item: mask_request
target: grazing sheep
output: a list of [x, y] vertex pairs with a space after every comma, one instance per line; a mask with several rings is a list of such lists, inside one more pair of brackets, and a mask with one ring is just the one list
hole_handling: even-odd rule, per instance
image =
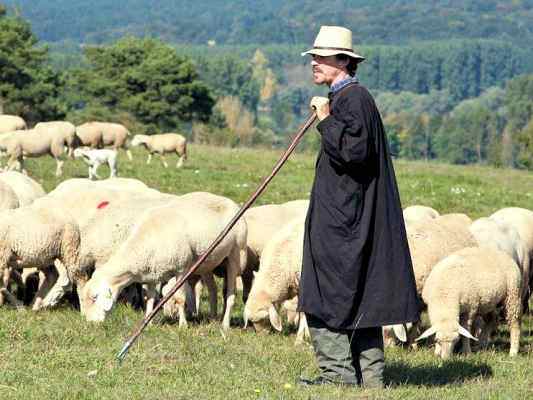
[[179, 158], [175, 167], [179, 169], [187, 158], [186, 143], [186, 138], [180, 134], [172, 133], [164, 133], [166, 134], [143, 135], [135, 135], [131, 142], [131, 146], [144, 146], [149, 153], [147, 161], [149, 165], [153, 154], [159, 154], [165, 168], [169, 166], [168, 165], [165, 159], [164, 155], [168, 153], [176, 153]]
[[0, 133], [4, 133], [27, 129], [26, 122], [21, 117], [12, 115], [0, 115]]
[[[528, 269], [529, 271], [529, 281], [527, 285], [524, 284], [524, 287], [533, 288], [533, 267], [531, 263], [533, 259], [533, 212], [527, 209], [515, 207], [501, 209], [493, 214], [489, 217], [497, 221], [502, 221], [508, 223], [516, 229], [528, 253], [530, 264]], [[528, 309], [528, 300], [531, 293], [527, 294], [524, 303], [524, 309]]]
[[39, 122], [34, 126], [34, 130], [42, 134], [49, 135], [52, 137], [64, 138], [66, 145], [68, 149], [68, 155], [72, 157], [72, 153], [75, 146], [76, 130], [75, 126], [71, 123], [66, 121], [52, 121], [48, 122]]
[[97, 173], [98, 167], [103, 164], [108, 164], [110, 170], [110, 174], [109, 178], [116, 177], [117, 173], [117, 153], [115, 150], [105, 149], [98, 149], [78, 148], [74, 150], [74, 157], [78, 158], [82, 158], [85, 163], [89, 166], [89, 179], [100, 178]]
[[[456, 217], [444, 218], [439, 217], [434, 219], [427, 219], [406, 226], [407, 237], [412, 260], [418, 295], [421, 297], [425, 282], [433, 267], [444, 258], [454, 252], [467, 247], [476, 247], [477, 243], [465, 224], [457, 223], [462, 217], [454, 218]], [[384, 328], [384, 335], [388, 338], [393, 336], [388, 330], [393, 329], [396, 337], [402, 341], [412, 342], [413, 335], [417, 331], [410, 328], [414, 326], [395, 325]], [[389, 340], [386, 344], [390, 344]]]
[[247, 265], [242, 275], [243, 285], [243, 302], [247, 301], [253, 278], [253, 272], [258, 270], [260, 257], [265, 246], [272, 238], [276, 232], [288, 222], [298, 217], [305, 218], [309, 204], [309, 200], [295, 200], [280, 204], [270, 204], [250, 208], [244, 214], [248, 228], [247, 243], [248, 248]]
[[[204, 253], [238, 210], [238, 206], [229, 199], [203, 192], [196, 192], [184, 195], [164, 206], [152, 208], [143, 213], [128, 238], [102, 267], [97, 269], [84, 287], [80, 301], [82, 313], [91, 321], [102, 321], [111, 310], [120, 291], [132, 282], [146, 283], [149, 289], [148, 294], [149, 298], [154, 298], [156, 285], [182, 273], [187, 270], [200, 255]], [[230, 323], [230, 315], [234, 302], [236, 277], [241, 273], [241, 267], [246, 261], [246, 224], [244, 220], [240, 220], [199, 268], [196, 273], [201, 276], [210, 272], [227, 258], [226, 276], [227, 282], [226, 305], [222, 327], [228, 330]], [[151, 312], [153, 301], [147, 305], [147, 313]]]
[[[284, 301], [288, 300], [298, 295], [303, 252], [304, 217], [300, 216], [286, 224], [283, 228], [276, 233], [263, 250], [259, 270], [256, 274], [252, 288], [244, 309], [244, 316], [245, 326], [249, 320], [257, 331], [264, 331], [270, 325], [278, 331], [282, 331], [282, 324], [278, 309]], [[297, 338], [297, 344], [303, 340], [304, 329]]]
[[463, 336], [463, 352], [470, 353], [470, 339], [475, 339], [470, 333], [476, 317], [495, 316], [499, 305], [503, 305], [510, 332], [510, 355], [515, 356], [519, 349], [521, 310], [520, 290], [521, 286], [521, 273], [515, 262], [505, 253], [495, 249], [474, 247], [461, 250], [445, 258], [434, 267], [426, 282], [423, 292], [423, 298], [428, 306], [428, 312], [431, 325], [417, 340], [424, 339], [436, 333], [436, 354], [444, 359], [449, 358], [460, 335]]
[[93, 148], [99, 148], [108, 146], [118, 151], [118, 149], [123, 148], [125, 149], [129, 160], [132, 161], [132, 156], [131, 152], [128, 148], [128, 138], [130, 134], [129, 130], [124, 126], [116, 123], [91, 121], [83, 124], [76, 127], [76, 134], [81, 145]]
[[28, 176], [16, 171], [0, 172], [0, 181], [8, 185], [15, 193], [21, 207], [32, 204], [37, 199], [47, 195], [40, 184]]
[[[70, 285], [70, 279], [67, 271], [76, 267], [79, 260], [79, 251], [80, 239], [78, 226], [69, 214], [59, 208], [53, 203], [42, 201], [29, 206], [12, 210], [6, 210], [0, 214], [0, 277], [7, 268], [18, 268], [35, 267], [43, 270], [54, 263], [59, 274], [56, 283], [48, 291], [40, 290], [36, 298], [33, 309], [37, 310], [43, 307], [55, 305], [60, 298]], [[3, 286], [1, 290], [4, 295], [11, 296]], [[46, 290], [50, 286], [45, 284]]]
[[406, 224], [414, 223], [422, 220], [429, 219], [434, 219], [440, 215], [436, 210], [430, 207], [419, 205], [415, 205], [407, 207], [403, 210], [403, 216]]
[[23, 130], [16, 131], [6, 136], [0, 137], [0, 150], [6, 152], [9, 157], [8, 164], [8, 170], [18, 169], [24, 172], [24, 157], [37, 157], [48, 154], [56, 160], [56, 176], [62, 176], [62, 167], [64, 163], [64, 149], [70, 142], [70, 137], [60, 135], [55, 131], [50, 129], [36, 130], [34, 129], [25, 131]]

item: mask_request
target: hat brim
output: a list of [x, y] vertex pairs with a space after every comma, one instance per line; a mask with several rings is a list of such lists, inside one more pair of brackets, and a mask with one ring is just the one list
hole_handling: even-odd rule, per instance
[[311, 49], [307, 51], [300, 54], [303, 56], [308, 55], [317, 55], [325, 57], [340, 54], [344, 54], [350, 57], [355, 59], [359, 62], [361, 62], [365, 60], [365, 58], [353, 52], [341, 50], [325, 49]]

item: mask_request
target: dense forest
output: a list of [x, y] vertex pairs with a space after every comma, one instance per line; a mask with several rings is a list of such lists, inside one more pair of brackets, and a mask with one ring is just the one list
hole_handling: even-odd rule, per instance
[[4, 0], [5, 4], [17, 7], [21, 15], [32, 23], [35, 32], [42, 41], [55, 42], [69, 39], [79, 43], [102, 43], [114, 40], [128, 34], [139, 36], [156, 36], [166, 42], [194, 44], [205, 44], [209, 39], [221, 44], [255, 44], [278, 43], [291, 44], [308, 43], [312, 41], [320, 25], [333, 21], [338, 25], [348, 26], [353, 29], [357, 44], [405, 44], [422, 40], [445, 40], [461, 38], [492, 38], [527, 45], [533, 42], [533, 0], [442, 0], [438, 1], [416, 0], [334, 0], [322, 3], [310, 0], [268, 0], [234, 0], [230, 1], [212, 0], [193, 1], [176, 0]]
[[[16, 6], [0, 12], [0, 103], [5, 112], [23, 115], [31, 124], [44, 119], [65, 118], [77, 124], [90, 119], [105, 119], [123, 123], [139, 134], [180, 130], [192, 140], [222, 145], [282, 145], [308, 112], [308, 102], [312, 95], [327, 93], [327, 88], [312, 86], [308, 59], [299, 54], [310, 45], [322, 21], [345, 25], [353, 28], [358, 52], [368, 57], [358, 70], [359, 79], [374, 95], [384, 118], [392, 151], [396, 156], [414, 159], [440, 159], [455, 163], [483, 163], [533, 169], [533, 49], [530, 45], [533, 15], [533, 1], [362, 1], [332, 1], [326, 7], [306, 1], [272, 2], [245, 1], [225, 2], [210, 0], [185, 5], [182, 1], [92, 1], [47, 1], [3, 0], [5, 5]], [[317, 135], [308, 135], [301, 148], [317, 149]]]

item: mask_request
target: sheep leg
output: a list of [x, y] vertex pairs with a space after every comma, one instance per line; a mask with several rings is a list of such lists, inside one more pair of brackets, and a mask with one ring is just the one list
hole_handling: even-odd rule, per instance
[[[464, 323], [460, 324], [470, 332], [472, 331], [472, 327], [475, 315], [475, 313], [469, 313], [464, 319]], [[469, 338], [463, 336], [462, 339], [462, 352], [465, 354], [469, 354], [471, 353], [471, 349], [470, 340]]]
[[42, 307], [50, 307], [55, 306], [67, 291], [72, 287], [68, 272], [63, 263], [56, 259], [54, 264], [58, 273], [58, 277], [53, 287], [49, 291], [46, 295], [42, 302]]
[[217, 290], [217, 285], [213, 274], [209, 273], [202, 277], [203, 281], [207, 287], [209, 295], [209, 304], [210, 308], [209, 314], [209, 318], [215, 318], [217, 314], [218, 305]]
[[519, 318], [517, 319], [513, 319], [513, 320], [509, 322], [510, 338], [510, 353], [509, 351], [510, 356], [515, 356], [517, 355], [519, 350], [520, 332], [520, 320]]
[[184, 158], [183, 156], [180, 156], [179, 152], [178, 154], [178, 158], [179, 156], [176, 166], [176, 168], [181, 168], [183, 166]]
[[126, 149], [126, 153], [129, 160], [130, 161], [134, 160], [133, 159], [132, 153], [130, 149]]
[[155, 284], [144, 284], [143, 287], [145, 294], [146, 302], [145, 300], [146, 307], [145, 312], [145, 316], [149, 315], [152, 312], [155, 305], [156, 298], [157, 296], [157, 292]]
[[164, 155], [164, 153], [163, 155], [161, 152], [160, 157], [165, 168], [168, 168], [168, 164]]
[[297, 334], [296, 336], [295, 345], [299, 345], [304, 343], [305, 339], [310, 337], [309, 329], [308, 328], [306, 318], [304, 313], [298, 313], [300, 314], [299, 318], [299, 322]]
[[117, 169], [116, 162], [116, 158], [112, 158], [108, 160], [108, 164], [110, 171], [110, 178], [116, 177], [117, 175]]
[[152, 153], [149, 153], [148, 156], [146, 163], [148, 165], [149, 165], [152, 159]]
[[56, 174], [55, 172], [56, 177], [62, 176], [62, 169], [64, 162], [64, 161], [58, 158], [56, 158]]
[[32, 310], [37, 311], [44, 308], [44, 294], [49, 292], [51, 287], [54, 285], [58, 278], [58, 272], [53, 268], [48, 267], [48, 268], [39, 271], [39, 282], [38, 289], [33, 301]]
[[230, 323], [231, 311], [233, 307], [235, 300], [236, 279], [240, 272], [240, 250], [235, 246], [232, 250], [230, 254], [227, 259], [226, 278], [225, 306], [225, 309], [222, 326], [223, 330], [228, 330], [230, 327]]

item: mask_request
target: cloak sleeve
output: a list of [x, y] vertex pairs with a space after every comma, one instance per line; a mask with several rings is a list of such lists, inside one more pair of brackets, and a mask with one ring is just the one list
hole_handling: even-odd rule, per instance
[[[355, 104], [357, 101], [352, 97], [348, 97], [345, 101], [338, 105], [339, 111], [336, 116], [332, 113], [318, 124], [317, 128], [321, 134], [322, 138], [323, 149], [333, 161], [342, 166], [349, 164], [360, 164], [365, 162], [368, 156], [370, 148], [368, 134], [356, 112], [359, 105]], [[339, 117], [342, 116], [342, 121]]]

